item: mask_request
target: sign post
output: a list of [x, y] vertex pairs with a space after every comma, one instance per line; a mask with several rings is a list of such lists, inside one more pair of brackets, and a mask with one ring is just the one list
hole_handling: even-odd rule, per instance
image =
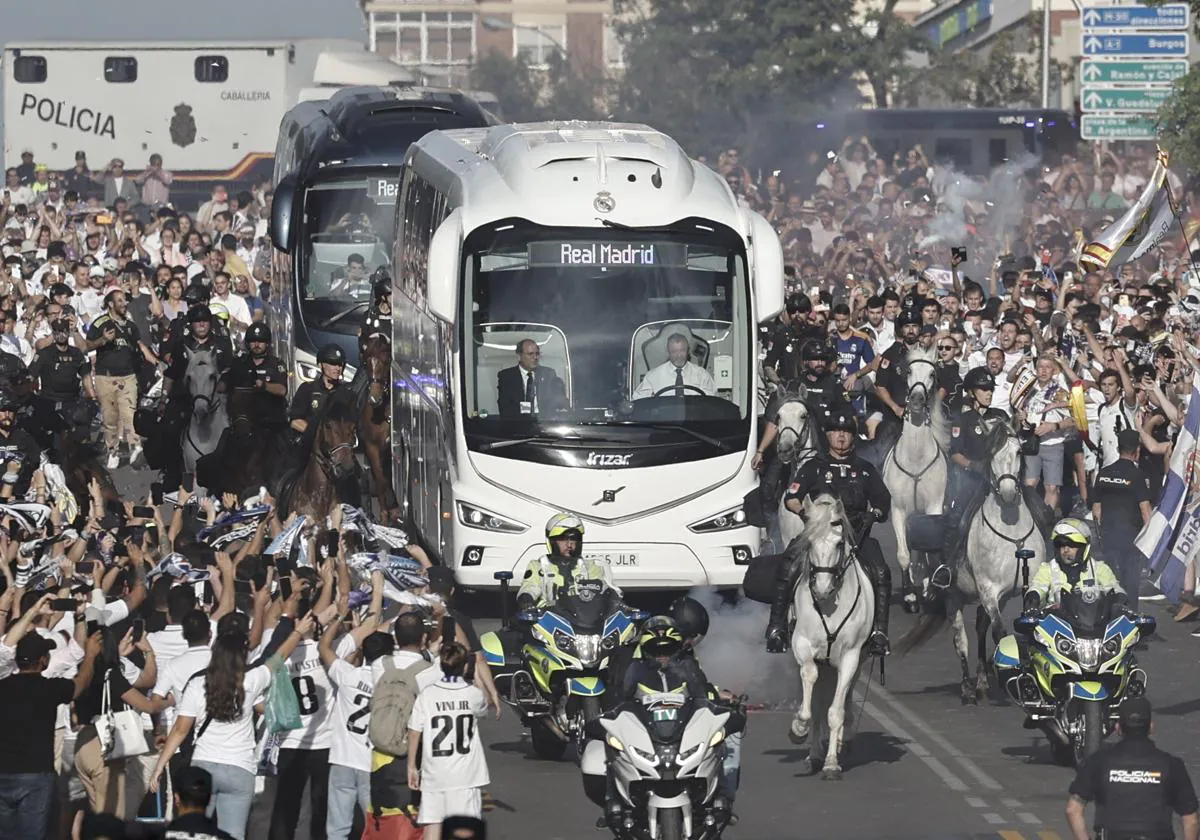
[[1176, 3], [1154, 6], [1127, 3], [1123, 5], [1087, 6], [1081, 12], [1081, 52], [1084, 57], [1081, 72], [1082, 137], [1089, 140], [1151, 140], [1156, 138], [1156, 122], [1153, 116], [1171, 96], [1173, 83], [1188, 72], [1189, 39], [1191, 12], [1188, 3]]

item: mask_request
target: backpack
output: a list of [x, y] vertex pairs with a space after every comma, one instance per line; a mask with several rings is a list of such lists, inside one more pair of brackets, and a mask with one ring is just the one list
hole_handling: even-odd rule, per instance
[[408, 725], [418, 691], [416, 676], [432, 665], [423, 660], [402, 669], [397, 668], [391, 656], [383, 660], [384, 672], [376, 683], [370, 704], [371, 716], [369, 727], [369, 737], [375, 750], [396, 757], [407, 756]]

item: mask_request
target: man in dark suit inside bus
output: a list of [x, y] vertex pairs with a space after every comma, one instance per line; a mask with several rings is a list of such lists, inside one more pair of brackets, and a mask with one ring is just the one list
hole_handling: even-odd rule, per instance
[[536, 341], [524, 338], [516, 347], [518, 363], [512, 367], [500, 370], [498, 374], [498, 404], [500, 416], [517, 416], [525, 414], [548, 414], [567, 407], [564, 383], [553, 369], [539, 365], [540, 349]]

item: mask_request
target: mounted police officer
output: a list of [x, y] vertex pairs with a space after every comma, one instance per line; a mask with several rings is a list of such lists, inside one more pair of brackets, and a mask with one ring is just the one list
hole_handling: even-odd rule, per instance
[[230, 382], [233, 387], [252, 391], [254, 395], [251, 410], [251, 417], [255, 426], [277, 429], [287, 424], [286, 415], [287, 374], [283, 362], [270, 352], [271, 336], [269, 328], [262, 322], [251, 324], [246, 330], [244, 351], [236, 357], [230, 371]]
[[1070, 787], [1066, 815], [1074, 838], [1085, 840], [1089, 835], [1085, 812], [1089, 801], [1103, 807], [1103, 815], [1097, 814], [1096, 827], [1106, 840], [1169, 840], [1173, 837], [1173, 813], [1181, 818], [1185, 840], [1195, 840], [1200, 833], [1200, 807], [1186, 766], [1181, 759], [1158, 748], [1150, 736], [1154, 733], [1151, 704], [1145, 697], [1126, 698], [1119, 706], [1118, 720], [1121, 741], [1092, 755], [1084, 761]]
[[288, 411], [288, 418], [291, 428], [302, 435], [308, 431], [309, 425], [319, 413], [326, 400], [338, 389], [349, 387], [342, 380], [346, 363], [345, 354], [340, 346], [330, 342], [321, 348], [316, 359], [320, 373], [315, 379], [301, 384], [297, 389]]
[[206, 305], [201, 304], [189, 309], [186, 314], [188, 332], [174, 348], [169, 366], [164, 375], [163, 390], [164, 395], [173, 396], [174, 385], [186, 374], [190, 360], [197, 352], [215, 352], [218, 369], [224, 373], [228, 371], [234, 356], [233, 349], [228, 336], [220, 336], [213, 331], [214, 318]]
[[360, 355], [368, 338], [378, 333], [391, 342], [391, 303], [390, 298], [392, 289], [391, 278], [386, 269], [381, 266], [372, 275], [372, 298], [359, 333], [358, 343]]
[[984, 475], [988, 456], [987, 431], [995, 423], [1009, 423], [1007, 415], [991, 406], [995, 385], [994, 378], [986, 366], [980, 366], [968, 371], [963, 384], [966, 406], [958, 417], [952, 420], [949, 471], [944, 508], [946, 512], [943, 522], [946, 527], [946, 544], [949, 549], [956, 545], [961, 523], [972, 514], [985, 495], [987, 490]]
[[843, 380], [836, 370], [837, 351], [835, 346], [827, 341], [809, 340], [803, 345], [800, 353], [802, 368], [799, 383], [804, 389], [805, 401], [818, 424], [822, 426], [831, 413], [849, 406], [845, 393]]
[[[872, 632], [868, 642], [868, 652], [873, 655], [886, 655], [891, 652], [887, 636], [891, 588], [891, 576], [878, 542], [869, 536], [871, 524], [886, 519], [890, 509], [891, 497], [877, 469], [854, 453], [857, 424], [851, 408], [838, 409], [829, 419], [825, 428], [829, 455], [813, 458], [801, 468], [785, 497], [787, 508], [798, 514], [802, 513], [804, 500], [827, 492], [841, 499], [853, 533], [863, 535], [855, 551], [871, 581], [875, 592], [875, 612]], [[787, 616], [799, 570], [791, 563], [781, 563], [775, 583], [767, 637], [768, 652], [779, 653], [787, 648]]]

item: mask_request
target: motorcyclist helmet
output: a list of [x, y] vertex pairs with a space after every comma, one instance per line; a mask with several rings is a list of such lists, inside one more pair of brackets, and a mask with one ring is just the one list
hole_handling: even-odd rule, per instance
[[964, 390], [968, 393], [978, 390], [995, 390], [995, 380], [989, 369], [985, 366], [978, 366], [970, 370], [965, 377], [963, 384]]
[[209, 305], [209, 309], [213, 317], [226, 324], [230, 319], [230, 315], [227, 307], [222, 303], [213, 301]]
[[329, 364], [339, 366], [343, 366], [346, 364], [345, 353], [338, 344], [330, 343], [323, 346], [318, 353], [317, 360], [318, 364]]
[[1086, 523], [1076, 517], [1069, 517], [1061, 520], [1055, 525], [1052, 531], [1052, 540], [1057, 550], [1060, 546], [1074, 546], [1079, 549], [1070, 560], [1060, 557], [1060, 561], [1072, 565], [1084, 562], [1089, 554], [1091, 542], [1091, 531]]
[[646, 621], [640, 641], [640, 647], [644, 658], [674, 657], [682, 650], [684, 642], [683, 636], [675, 620], [668, 616], [655, 616]]
[[187, 320], [188, 324], [194, 324], [202, 322], [212, 323], [212, 312], [208, 306], [202, 304], [190, 307], [187, 311]]
[[675, 622], [682, 636], [687, 639], [705, 636], [709, 628], [709, 616], [705, 607], [696, 600], [685, 596], [677, 599], [671, 604], [668, 610], [668, 614]]
[[551, 558], [559, 556], [554, 541], [564, 537], [573, 537], [576, 542], [570, 557], [577, 558], [581, 557], [585, 528], [584, 523], [579, 517], [569, 513], [562, 512], [552, 516], [546, 525], [545, 531], [547, 551]]
[[271, 341], [271, 334], [269, 328], [265, 323], [257, 322], [250, 325], [247, 329], [245, 335], [245, 342], [247, 345], [253, 342], [261, 342], [269, 344]]

